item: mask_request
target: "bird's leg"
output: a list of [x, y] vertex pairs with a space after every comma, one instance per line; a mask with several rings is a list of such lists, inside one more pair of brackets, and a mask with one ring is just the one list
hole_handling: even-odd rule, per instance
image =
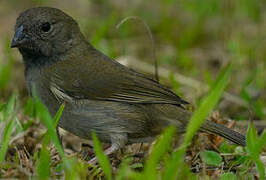
[[[125, 134], [115, 134], [111, 136], [111, 143], [112, 141], [111, 147], [110, 147], [104, 151], [104, 154], [107, 156], [109, 156], [125, 146], [127, 142], [127, 135]], [[89, 163], [90, 164], [96, 164], [97, 160], [96, 156], [90, 160]]]
[[[108, 156], [114, 153], [118, 150], [120, 149], [118, 145], [116, 144], [112, 144], [111, 147], [110, 147], [104, 151], [104, 153], [107, 157]], [[96, 164], [97, 162], [97, 160], [96, 155], [95, 157], [91, 159], [88, 163], [91, 164]]]

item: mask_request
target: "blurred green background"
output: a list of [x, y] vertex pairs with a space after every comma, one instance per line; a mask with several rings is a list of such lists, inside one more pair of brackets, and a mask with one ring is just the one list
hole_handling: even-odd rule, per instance
[[[146, 29], [140, 21], [129, 20], [117, 30], [116, 26], [120, 21], [128, 16], [137, 16], [143, 20], [149, 25], [155, 40], [156, 55], [159, 63], [159, 67], [167, 68], [171, 72], [177, 72], [187, 77], [206, 84], [210, 86], [221, 68], [231, 61], [234, 61], [234, 70], [227, 91], [231, 94], [240, 98], [244, 105], [223, 99], [218, 108], [222, 115], [235, 119], [248, 120], [252, 111], [252, 118], [258, 120], [265, 119], [266, 87], [266, 2], [257, 0], [157, 0], [149, 1], [133, 0], [114, 0], [110, 1], [100, 0], [66, 0], [62, 1], [48, 0], [0, 0], [0, 104], [6, 101], [16, 91], [23, 103], [28, 96], [24, 84], [22, 59], [17, 50], [8, 48], [13, 34], [13, 27], [20, 12], [28, 8], [40, 6], [49, 6], [59, 8], [74, 17], [78, 22], [84, 34], [95, 47], [114, 59], [127, 56], [149, 63], [153, 68], [152, 44]], [[162, 83], [167, 85], [195, 106], [197, 106], [205, 93], [199, 88], [192, 88], [194, 84], [186, 85], [174, 79], [173, 73], [169, 73], [169, 78], [161, 79]]]

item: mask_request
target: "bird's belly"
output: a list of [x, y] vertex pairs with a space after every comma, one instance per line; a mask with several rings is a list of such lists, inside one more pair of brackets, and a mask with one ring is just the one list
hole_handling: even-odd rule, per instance
[[152, 124], [142, 108], [132, 105], [122, 103], [101, 101], [91, 101], [87, 100], [86, 102], [73, 104], [66, 104], [63, 114], [59, 122], [59, 126], [68, 131], [76, 135], [86, 139], [90, 139], [93, 131], [97, 134], [100, 140], [104, 142], [110, 142], [110, 135], [115, 134], [127, 134], [129, 140], [132, 139], [144, 138], [153, 136], [151, 129]]

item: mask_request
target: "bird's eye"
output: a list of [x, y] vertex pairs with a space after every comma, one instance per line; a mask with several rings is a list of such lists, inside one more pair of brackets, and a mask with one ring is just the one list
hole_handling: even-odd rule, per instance
[[41, 30], [44, 32], [49, 32], [51, 30], [51, 26], [49, 22], [45, 22], [47, 23], [43, 23], [41, 26]]

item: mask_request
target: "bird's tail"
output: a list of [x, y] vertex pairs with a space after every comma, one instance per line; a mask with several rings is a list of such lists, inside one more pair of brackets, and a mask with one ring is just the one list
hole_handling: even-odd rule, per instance
[[237, 145], [246, 146], [246, 137], [240, 133], [237, 132], [224, 126], [220, 124], [215, 123], [208, 120], [206, 120], [204, 124], [201, 126], [200, 131], [207, 132], [211, 133], [216, 134], [229, 140], [237, 144]]

